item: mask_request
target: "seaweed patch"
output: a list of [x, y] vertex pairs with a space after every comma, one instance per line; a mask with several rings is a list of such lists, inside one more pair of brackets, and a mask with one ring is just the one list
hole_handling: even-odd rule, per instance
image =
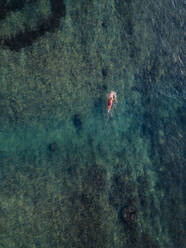
[[[18, 51], [23, 48], [32, 45], [34, 41], [42, 36], [47, 32], [54, 32], [59, 28], [60, 24], [61, 17], [65, 17], [66, 13], [66, 7], [64, 1], [56, 0], [52, 0], [50, 1], [51, 5], [51, 10], [52, 14], [50, 15], [46, 21], [39, 25], [36, 29], [32, 30], [32, 29], [28, 27], [23, 31], [18, 32], [15, 36], [11, 36], [10, 38], [6, 38], [0, 37], [0, 47], [5, 49], [7, 48], [14, 51]], [[10, 11], [16, 10], [16, 11], [24, 7], [25, 0], [20, 2], [23, 4], [19, 4], [17, 7], [15, 6], [10, 7], [4, 10], [3, 14], [4, 18]]]

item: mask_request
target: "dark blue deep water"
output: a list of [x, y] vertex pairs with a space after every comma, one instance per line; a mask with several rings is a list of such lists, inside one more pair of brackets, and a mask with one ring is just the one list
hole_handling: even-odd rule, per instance
[[[183, 248], [186, 242], [185, 238], [186, 168], [186, 78], [184, 46], [186, 4], [185, 0], [146, 0], [18, 0], [0, 0], [0, 223], [0, 248]], [[107, 98], [111, 91], [117, 92], [117, 103], [114, 102], [111, 112], [107, 114]]]

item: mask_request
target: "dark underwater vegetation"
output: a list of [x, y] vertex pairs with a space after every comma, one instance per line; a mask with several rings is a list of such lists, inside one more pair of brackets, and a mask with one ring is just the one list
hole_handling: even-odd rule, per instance
[[[184, 40], [185, 31], [186, 5], [185, 0], [144, 1], [128, 0], [6, 0], [0, 2], [0, 161], [0, 248], [145, 248], [183, 248], [186, 244], [185, 234], [186, 172], [186, 90]], [[107, 113], [107, 96], [112, 90], [116, 91], [118, 104], [114, 103], [111, 114]]]

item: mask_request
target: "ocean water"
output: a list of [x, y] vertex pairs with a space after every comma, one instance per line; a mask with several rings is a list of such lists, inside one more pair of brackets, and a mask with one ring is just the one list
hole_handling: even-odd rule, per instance
[[[184, 42], [186, 9], [186, 2], [173, 0], [146, 1], [96, 0], [11, 0], [1, 1], [0, 18], [0, 248], [116, 248], [184, 248], [185, 241], [186, 166], [186, 90]], [[107, 114], [107, 98], [112, 89], [117, 92], [117, 103], [114, 103], [111, 113]]]

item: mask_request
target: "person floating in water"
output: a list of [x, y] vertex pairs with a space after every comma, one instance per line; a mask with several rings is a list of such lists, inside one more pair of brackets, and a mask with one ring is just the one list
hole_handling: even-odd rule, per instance
[[111, 91], [108, 97], [107, 109], [108, 113], [110, 112], [114, 101], [117, 103], [117, 95], [115, 91]]

